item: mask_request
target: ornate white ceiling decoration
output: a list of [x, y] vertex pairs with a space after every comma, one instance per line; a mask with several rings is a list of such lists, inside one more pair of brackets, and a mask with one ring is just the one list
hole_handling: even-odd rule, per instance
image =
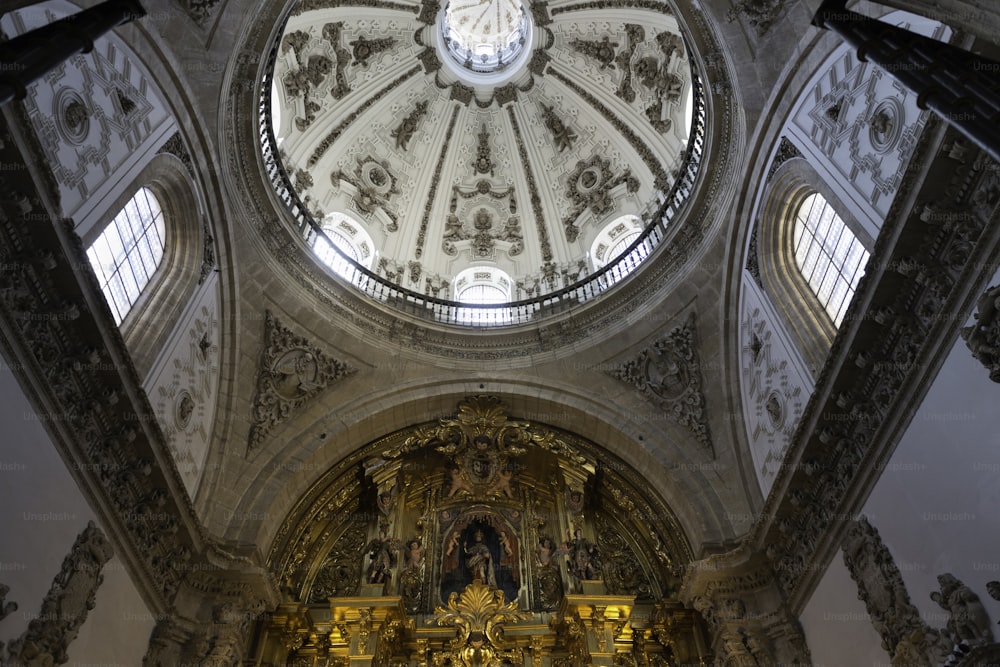
[[656, 4], [634, 6], [626, 18], [610, 4], [588, 3], [551, 12], [545, 3], [530, 4], [530, 53], [500, 83], [461, 77], [445, 64], [438, 40], [445, 11], [435, 3], [367, 2], [355, 7], [326, 0], [304, 0], [293, 10], [278, 44], [273, 76], [278, 107], [271, 110], [284, 170], [294, 177], [294, 191], [314, 218], [340, 211], [358, 219], [377, 245], [376, 275], [420, 295], [453, 298], [452, 281], [464, 268], [488, 265], [513, 277], [512, 301], [531, 298], [563, 288], [592, 274], [596, 266], [588, 254], [594, 239], [613, 218], [632, 214], [649, 220], [682, 169], [693, 93], [690, 66], [676, 19]]

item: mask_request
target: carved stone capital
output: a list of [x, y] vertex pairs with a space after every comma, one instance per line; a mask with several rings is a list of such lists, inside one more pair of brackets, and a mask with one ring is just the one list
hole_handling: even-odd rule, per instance
[[701, 613], [711, 634], [711, 645], [719, 664], [773, 666], [792, 664], [811, 664], [802, 629], [786, 602], [765, 554], [741, 547], [734, 551], [691, 563], [685, 575], [680, 594], [681, 600]]

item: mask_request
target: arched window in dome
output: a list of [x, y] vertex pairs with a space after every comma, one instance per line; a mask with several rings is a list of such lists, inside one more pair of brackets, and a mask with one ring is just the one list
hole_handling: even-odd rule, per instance
[[329, 214], [322, 220], [321, 227], [325, 236], [317, 235], [313, 240], [313, 249], [322, 262], [344, 278], [351, 279], [355, 277], [354, 267], [345, 257], [367, 269], [371, 269], [375, 258], [374, 244], [370, 236], [363, 226], [347, 214], [337, 212]]
[[88, 257], [117, 324], [121, 324], [155, 274], [163, 258], [165, 245], [165, 229], [164, 218], [159, 201], [148, 188], [142, 186], [100, 234], [87, 250]]
[[805, 198], [796, 210], [793, 234], [793, 251], [797, 267], [835, 326], [839, 327], [863, 273], [869, 254], [860, 241], [821, 194], [814, 192]]
[[[453, 286], [454, 300], [462, 303], [479, 305], [504, 304], [509, 302], [513, 284], [512, 280], [506, 272], [494, 267], [471, 267], [459, 273], [454, 279]], [[503, 306], [498, 308], [459, 308], [458, 321], [467, 324], [505, 324], [511, 321], [510, 307]]]
[[[626, 215], [615, 219], [605, 226], [597, 235], [591, 245], [590, 258], [594, 270], [598, 270], [618, 259], [623, 252], [641, 235], [643, 227], [642, 221], [637, 215]], [[625, 275], [636, 265], [649, 253], [645, 246], [641, 245], [634, 250], [635, 261], [622, 268]]]

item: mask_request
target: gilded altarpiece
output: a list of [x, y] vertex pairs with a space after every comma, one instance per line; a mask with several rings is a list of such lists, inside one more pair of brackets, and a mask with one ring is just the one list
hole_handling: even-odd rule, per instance
[[478, 395], [460, 402], [454, 417], [400, 431], [370, 444], [331, 469], [302, 499], [281, 528], [269, 555], [269, 564], [282, 585], [285, 602], [259, 625], [251, 650], [258, 665], [326, 665], [398, 667], [529, 665], [533, 667], [696, 664], [709, 659], [701, 618], [675, 601], [679, 575], [693, 557], [670, 510], [645, 490], [637, 473], [601, 448], [577, 436], [509, 416], [499, 398]]

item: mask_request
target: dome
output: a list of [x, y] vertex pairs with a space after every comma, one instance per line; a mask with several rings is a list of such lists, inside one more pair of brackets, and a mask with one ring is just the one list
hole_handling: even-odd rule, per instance
[[[361, 8], [302, 0], [292, 10], [273, 45], [262, 96], [262, 148], [270, 182], [293, 214], [288, 220], [334, 273], [375, 298], [389, 302], [388, 294], [453, 307], [434, 310], [446, 324], [518, 324], [538, 317], [539, 303], [556, 295], [582, 301], [597, 297], [634, 270], [669, 233], [671, 219], [695, 175], [700, 161], [700, 135], [691, 141], [693, 109], [702, 114], [701, 93], [678, 22], [666, 8], [643, 4], [627, 12], [605, 10], [595, 2], [570, 9], [532, 2], [529, 15], [517, 0], [438, 5], [379, 2]], [[509, 277], [510, 287], [500, 313], [472, 318], [456, 287], [458, 275], [477, 271]], [[347, 216], [373, 248], [371, 262], [358, 262], [356, 250], [330, 236], [330, 216]], [[641, 232], [615, 256], [591, 256], [615, 221], [628, 217]], [[344, 262], [330, 263], [330, 250], [344, 254]]]

